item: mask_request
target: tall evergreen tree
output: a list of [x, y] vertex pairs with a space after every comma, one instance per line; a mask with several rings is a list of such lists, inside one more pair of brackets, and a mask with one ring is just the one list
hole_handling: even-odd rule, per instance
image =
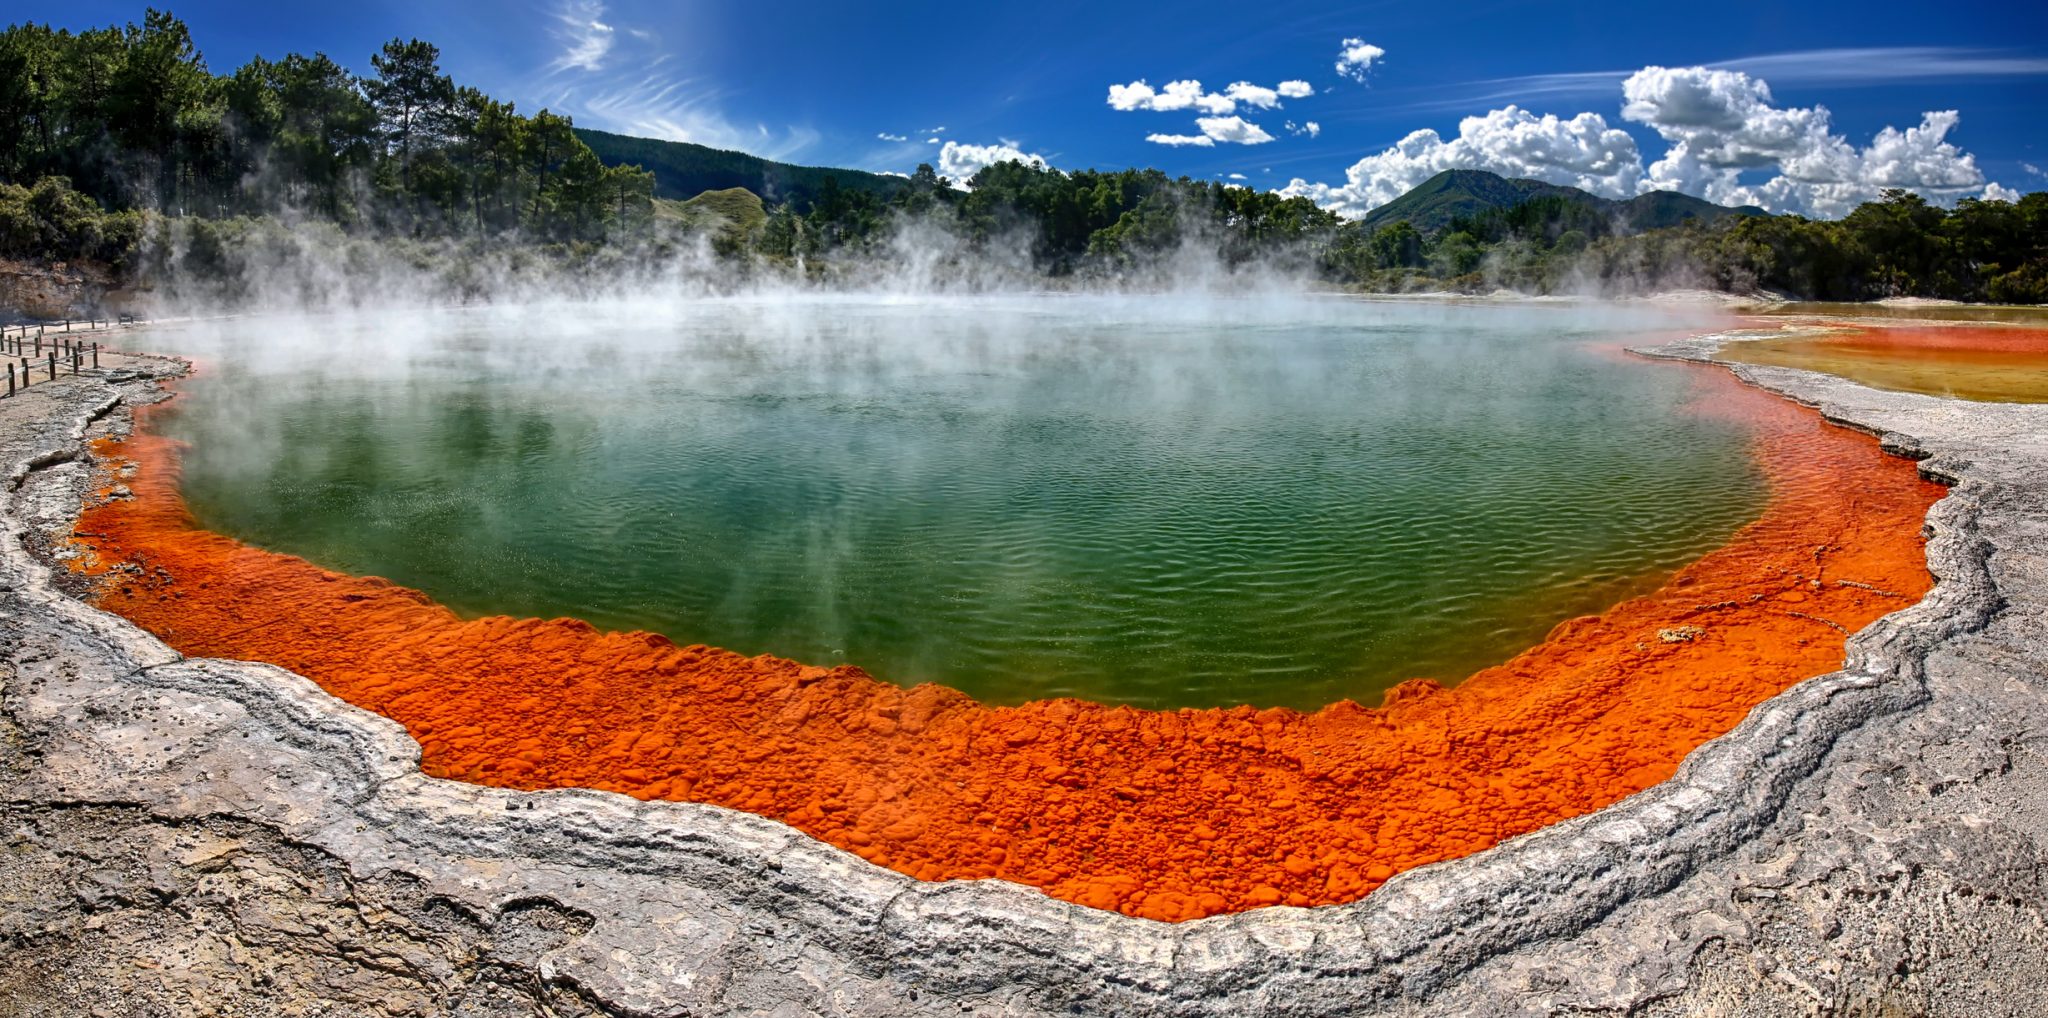
[[410, 40], [392, 39], [371, 60], [376, 75], [364, 81], [364, 88], [377, 113], [382, 136], [398, 157], [401, 189], [409, 194], [413, 187], [413, 169], [417, 150], [437, 144], [445, 133], [456, 94], [452, 81], [439, 69], [439, 48], [415, 38]]

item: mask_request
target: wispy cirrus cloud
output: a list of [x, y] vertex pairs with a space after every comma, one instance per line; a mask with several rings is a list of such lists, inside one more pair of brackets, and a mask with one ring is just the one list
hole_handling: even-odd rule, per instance
[[1892, 47], [1821, 49], [1742, 58], [1706, 65], [1712, 68], [1739, 71], [1758, 77], [1766, 77], [1779, 83], [1812, 83], [1877, 85], [1902, 80], [1952, 80], [1975, 77], [2024, 77], [2048, 74], [2048, 57], [2020, 55], [1998, 50], [1946, 47]]
[[532, 87], [546, 107], [573, 116], [579, 125], [632, 135], [743, 151], [773, 159], [785, 159], [814, 145], [821, 135], [809, 127], [791, 126], [774, 129], [760, 122], [750, 125], [734, 122], [723, 110], [724, 91], [704, 79], [679, 72], [653, 31], [609, 21], [603, 0], [559, 0], [550, 13], [549, 36], [561, 49]]
[[573, 113], [579, 123], [634, 136], [696, 143], [718, 148], [744, 151], [772, 159], [786, 158], [814, 145], [820, 138], [818, 131], [800, 126], [773, 130], [764, 124], [744, 125], [730, 121], [718, 104], [724, 93], [701, 80], [664, 74], [658, 66], [634, 77], [616, 77], [578, 82], [556, 91], [550, 106]]
[[606, 6], [599, 0], [566, 0], [551, 12], [550, 32], [562, 46], [562, 51], [549, 66], [555, 70], [579, 69], [592, 72], [601, 70], [616, 41], [616, 32], [611, 25], [603, 21]]
[[[2048, 57], [1979, 48], [1949, 47], [1875, 47], [1803, 50], [1735, 58], [1699, 65], [1710, 69], [1737, 71], [1785, 85], [1824, 84], [1847, 87], [1881, 85], [1906, 80], [1962, 80], [1972, 78], [2009, 78], [2048, 75]], [[1611, 94], [1618, 84], [1636, 72], [1637, 67], [1607, 70], [1550, 73], [1475, 80], [1462, 87], [1434, 88], [1434, 98], [1394, 107], [1414, 111], [1461, 109], [1492, 102], [1509, 101], [1525, 104], [1542, 96], [1591, 96]]]

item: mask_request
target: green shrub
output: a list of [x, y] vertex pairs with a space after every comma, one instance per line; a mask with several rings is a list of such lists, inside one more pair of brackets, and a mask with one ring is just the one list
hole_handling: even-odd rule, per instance
[[144, 233], [144, 214], [133, 211], [109, 213], [88, 197], [72, 189], [68, 178], [47, 175], [31, 186], [0, 182], [0, 255], [19, 258], [59, 260], [90, 259], [118, 266], [126, 263]]

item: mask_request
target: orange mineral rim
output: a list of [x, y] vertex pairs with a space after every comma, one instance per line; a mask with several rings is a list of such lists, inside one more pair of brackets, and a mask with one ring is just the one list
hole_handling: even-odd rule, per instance
[[98, 574], [92, 599], [189, 655], [270, 662], [307, 676], [337, 697], [400, 722], [420, 743], [424, 771], [439, 777], [520, 789], [579, 787], [729, 807], [769, 817], [891, 869], [925, 880], [1003, 878], [1091, 907], [1170, 922], [1282, 903], [1306, 906], [1356, 901], [1402, 870], [1474, 853], [1513, 836], [1603, 807], [1671, 776], [1683, 756], [1795, 682], [1840, 667], [1846, 636], [1928, 591], [1921, 519], [1943, 491], [1869, 438], [1707, 368], [1717, 409], [1748, 419], [1770, 494], [1760, 517], [1651, 593], [1560, 625], [1540, 644], [1449, 689], [1425, 679], [1395, 687], [1376, 708], [1343, 701], [1314, 712], [1250, 708], [1150, 711], [1061, 699], [1001, 708], [934, 684], [902, 689], [851, 667], [824, 668], [595, 628], [573, 619], [460, 618], [422, 594], [374, 577], [347, 576], [196, 528], [178, 494], [179, 444], [148, 429], [159, 408], [138, 409], [136, 435], [94, 446], [100, 459], [132, 461], [131, 497], [99, 500], [77, 524], [78, 568]]

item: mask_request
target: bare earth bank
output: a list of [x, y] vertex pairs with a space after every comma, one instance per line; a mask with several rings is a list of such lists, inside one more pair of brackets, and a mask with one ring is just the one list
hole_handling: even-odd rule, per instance
[[[1798, 685], [1689, 758], [1677, 777], [1606, 810], [1396, 878], [1361, 903], [1309, 910], [1272, 908], [1170, 926], [1098, 912], [999, 882], [922, 884], [755, 817], [712, 807], [575, 791], [524, 793], [438, 781], [417, 772], [418, 748], [395, 724], [332, 699], [302, 678], [265, 665], [183, 660], [134, 626], [69, 599], [44, 558], [96, 485], [84, 443], [128, 426], [127, 404], [151, 401], [168, 363], [135, 361], [119, 372], [46, 383], [0, 403], [0, 528], [0, 1015], [317, 1014], [981, 1015], [2036, 1014], [2048, 968], [2048, 406], [1970, 404], [1874, 390], [1792, 369], [1736, 367], [1742, 377], [1875, 434], [1956, 486], [1929, 514], [1932, 595], [1857, 634], [1845, 670]], [[1711, 358], [1713, 339], [1661, 347], [1664, 356]]]

